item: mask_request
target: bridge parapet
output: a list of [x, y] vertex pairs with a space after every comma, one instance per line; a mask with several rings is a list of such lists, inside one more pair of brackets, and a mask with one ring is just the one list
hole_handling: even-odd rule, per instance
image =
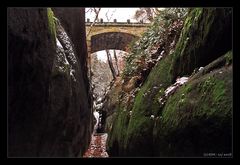
[[[103, 19], [99, 19], [101, 20], [99, 22], [95, 22], [94, 25], [95, 26], [135, 26], [140, 27], [138, 26], [143, 27], [148, 26], [151, 24], [149, 23], [143, 23], [143, 21], [137, 22], [130, 22], [129, 18], [126, 22], [118, 22], [115, 18], [113, 22], [104, 22]], [[91, 19], [87, 19], [87, 21], [85, 23], [86, 26], [91, 26], [92, 23], [94, 23], [89, 20]]]

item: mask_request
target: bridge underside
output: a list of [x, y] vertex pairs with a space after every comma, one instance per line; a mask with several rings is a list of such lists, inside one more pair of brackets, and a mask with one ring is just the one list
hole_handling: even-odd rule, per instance
[[109, 49], [113, 49], [122, 50], [128, 52], [127, 47], [133, 40], [138, 39], [138, 37], [134, 35], [128, 33], [116, 32], [110, 32], [106, 33], [103, 33], [95, 35], [91, 37], [91, 47], [90, 49], [91, 53], [92, 53], [103, 50]]

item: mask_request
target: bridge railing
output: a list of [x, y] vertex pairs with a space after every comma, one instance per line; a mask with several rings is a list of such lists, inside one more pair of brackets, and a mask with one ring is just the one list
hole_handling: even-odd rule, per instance
[[[107, 25], [105, 24], [112, 25], [110, 24], [114, 25], [113, 24], [117, 25], [115, 24], [124, 25], [130, 24], [133, 25], [149, 25], [149, 23], [144, 23], [143, 20], [141, 20], [138, 22], [131, 22], [130, 19], [126, 19], [128, 20], [125, 22], [118, 22], [117, 19], [114, 19], [113, 22], [104, 22], [103, 19], [100, 19], [99, 22], [95, 22], [95, 25]], [[92, 23], [88, 17], [86, 22], [85, 20], [85, 25], [87, 25], [87, 26], [92, 24], [93, 22]]]

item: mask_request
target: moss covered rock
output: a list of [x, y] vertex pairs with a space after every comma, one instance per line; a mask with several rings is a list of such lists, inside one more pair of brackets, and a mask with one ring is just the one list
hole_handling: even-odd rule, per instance
[[110, 133], [109, 134], [107, 149], [109, 154], [112, 156], [120, 156], [118, 155], [124, 156], [125, 154], [125, 145], [124, 145], [127, 133], [127, 128], [129, 120], [130, 115], [128, 111], [124, 110], [125, 109], [121, 106], [119, 106], [117, 110], [118, 112], [115, 117], [113, 121], [114, 121], [113, 128], [112, 128]]
[[191, 11], [185, 21], [183, 30], [181, 34], [174, 53], [171, 68], [170, 73], [173, 77], [173, 80], [175, 80], [177, 76], [182, 76], [191, 74], [194, 68], [204, 66], [208, 64], [215, 59], [219, 57], [226, 52], [232, 48], [232, 9], [228, 8], [222, 9], [224, 8], [196, 8]]
[[[183, 29], [175, 50], [172, 54], [169, 54], [159, 61], [156, 66], [152, 69], [147, 79], [136, 96], [133, 104], [133, 108], [127, 110], [132, 112], [128, 122], [121, 124], [127, 116], [119, 114], [124, 110], [119, 108], [112, 130], [109, 137], [109, 152], [111, 157], [112, 151], [123, 150], [123, 151], [113, 153], [122, 156], [203, 156], [203, 152], [231, 152], [231, 128], [232, 95], [231, 97], [232, 79], [231, 75], [232, 71], [230, 66], [232, 59], [231, 51], [211, 64], [211, 62], [224, 54], [231, 49], [231, 9], [195, 8], [190, 11], [185, 21]], [[175, 80], [179, 76], [191, 75], [195, 68], [202, 66], [206, 66], [204, 70], [196, 74], [187, 85], [180, 88], [177, 93], [168, 99], [166, 103], [162, 105], [158, 103], [158, 99], [165, 94], [164, 92]], [[204, 143], [205, 138], [208, 145], [201, 147]], [[192, 131], [195, 135], [190, 135]], [[222, 144], [217, 147], [217, 143]], [[217, 140], [217, 136], [221, 136]], [[113, 145], [115, 141], [117, 145]], [[220, 70], [215, 70], [221, 68]]]
[[213, 71], [195, 79], [190, 80], [186, 85], [182, 87], [172, 96], [168, 100], [159, 119], [156, 123], [154, 130], [154, 143], [156, 147], [155, 153], [159, 156], [203, 156], [207, 153], [231, 153], [232, 137], [232, 66], [228, 67], [224, 67]]

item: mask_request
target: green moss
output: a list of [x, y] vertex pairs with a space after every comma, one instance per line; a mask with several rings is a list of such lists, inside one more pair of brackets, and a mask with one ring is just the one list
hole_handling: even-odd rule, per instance
[[118, 106], [116, 118], [115, 117], [113, 125], [112, 130], [109, 134], [108, 143], [107, 141], [107, 146], [111, 156], [115, 156], [121, 154], [119, 155], [123, 155], [125, 151], [124, 144], [126, 138], [128, 122], [129, 122], [129, 112], [125, 110], [124, 109], [122, 105], [121, 105], [119, 106]]
[[[231, 36], [230, 30], [226, 30], [230, 27], [223, 22], [227, 22], [231, 19], [231, 15], [225, 14], [228, 13], [228, 9], [205, 8], [204, 9], [200, 8], [195, 8], [189, 13], [184, 23], [184, 26], [179, 39], [177, 43], [175, 52], [173, 53], [173, 57], [170, 72], [173, 76], [174, 80], [177, 76], [190, 75], [195, 68], [206, 65], [215, 59], [219, 57], [218, 55], [225, 53], [229, 48], [228, 44], [223, 44], [223, 35]], [[220, 45], [217, 48], [216, 45]], [[226, 39], [229, 40], [229, 37]]]
[[[130, 119], [127, 131], [127, 135], [125, 143], [125, 148], [127, 148], [127, 153], [132, 156], [137, 155], [148, 155], [153, 153], [151, 152], [153, 143], [152, 141], [153, 137], [152, 133], [155, 119], [151, 119], [150, 117], [152, 114], [156, 118], [159, 112], [160, 108], [158, 101], [158, 95], [164, 94], [164, 90], [171, 84], [171, 78], [168, 72], [170, 61], [170, 55], [163, 60], [158, 63], [153, 69], [148, 77], [146, 81], [137, 94], [134, 103], [132, 110], [132, 116]], [[160, 77], [165, 77], [161, 80]], [[136, 146], [140, 146], [137, 149]]]
[[[177, 90], [177, 92], [168, 99], [162, 113], [162, 119], [157, 124], [154, 131], [157, 132], [155, 138], [155, 144], [159, 147], [158, 151], [161, 156], [166, 156], [197, 155], [201, 156], [202, 152], [207, 150], [214, 151], [230, 151], [231, 145], [230, 141], [231, 137], [232, 104], [232, 70], [228, 68], [224, 69], [219, 69], [207, 74], [200, 78], [191, 81]], [[215, 136], [223, 136], [220, 138]], [[222, 131], [223, 128], [227, 130]], [[208, 146], [199, 145], [204, 144]]]
[[229, 51], [224, 57], [226, 58], [226, 65], [230, 65], [231, 64], [233, 59], [232, 52], [233, 51]]
[[[178, 125], [179, 120], [177, 119], [180, 119], [175, 116], [180, 114], [185, 116], [187, 113], [185, 114], [181, 112], [183, 111], [178, 111], [180, 109], [183, 109], [188, 107], [189, 109], [191, 105], [191, 104], [188, 103], [189, 99], [192, 99], [188, 97], [188, 94], [191, 93], [192, 89], [193, 89], [192, 85], [186, 85], [181, 88], [180, 88], [178, 92], [169, 98], [168, 100], [171, 100], [170, 102], [168, 101], [164, 107], [162, 115], [162, 122], [165, 123], [165, 122], [170, 120], [171, 122], [171, 127], [177, 125]], [[174, 113], [177, 111], [179, 113]]]
[[52, 37], [55, 42], [57, 41], [55, 41], [56, 35], [56, 30], [55, 19], [54, 14], [51, 8], [47, 8], [48, 22], [49, 30]]
[[127, 135], [125, 143], [126, 152], [124, 153], [129, 156], [151, 156], [152, 152], [153, 145], [152, 138], [152, 131], [154, 123], [154, 120], [149, 118], [151, 117], [150, 116], [146, 116], [139, 114], [133, 112], [131, 119], [130, 117], [129, 125], [127, 131]]
[[[209, 115], [216, 112], [217, 108], [221, 108], [219, 106], [226, 97], [226, 85], [225, 85], [223, 80], [219, 80], [212, 75], [209, 76], [197, 83], [195, 81], [193, 84], [189, 84], [181, 88], [178, 92], [168, 99], [168, 100], [165, 107], [164, 106], [163, 117], [164, 121], [168, 122], [172, 120], [171, 124], [176, 123], [174, 124], [179, 125], [179, 121], [181, 122], [180, 116], [178, 116], [182, 110], [189, 110], [192, 108], [192, 112], [193, 111], [199, 115], [199, 114], [203, 113]], [[229, 111], [229, 108], [225, 110]], [[185, 111], [184, 113], [190, 113]], [[196, 109], [200, 109], [201, 110], [196, 110]], [[191, 105], [195, 106], [191, 107]], [[177, 115], [178, 117], [175, 116]]]
[[[171, 65], [170, 70], [170, 74], [172, 74], [173, 75], [174, 79], [179, 75], [183, 76], [185, 74], [189, 74], [192, 70], [191, 64], [192, 65], [196, 65], [196, 60], [195, 53], [192, 54], [191, 51], [197, 47], [198, 47], [201, 41], [201, 40], [193, 44], [189, 42], [192, 42], [193, 38], [192, 34], [195, 29], [198, 29], [198, 25], [200, 21], [201, 17], [202, 19], [203, 9], [201, 8], [196, 8], [192, 10], [191, 11], [185, 21], [183, 29], [180, 35], [179, 41], [177, 43], [175, 51], [172, 56], [173, 56]], [[181, 65], [178, 64], [180, 63]]]

